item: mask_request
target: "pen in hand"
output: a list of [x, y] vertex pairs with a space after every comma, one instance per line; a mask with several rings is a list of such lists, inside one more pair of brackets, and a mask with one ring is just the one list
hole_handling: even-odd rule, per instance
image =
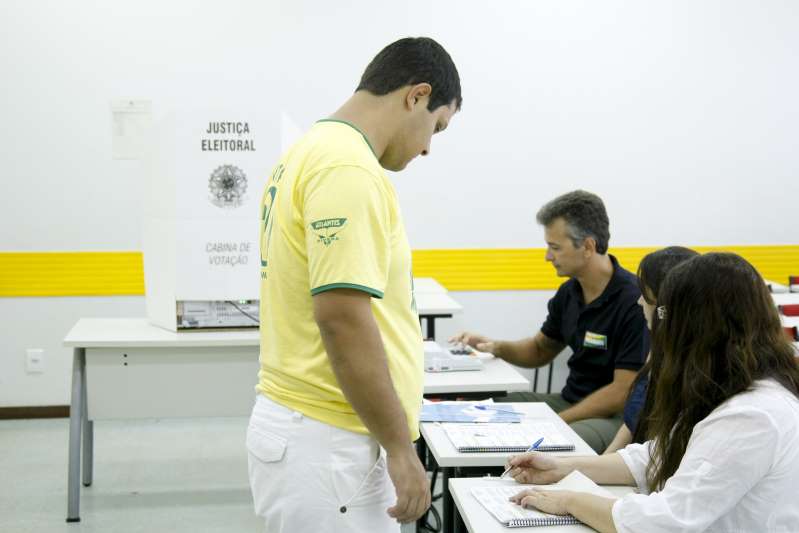
[[[533, 451], [539, 447], [542, 442], [543, 442], [544, 438], [543, 437], [539, 439], [528, 448], [524, 453], [528, 452]], [[510, 466], [501, 474], [500, 479], [503, 479], [507, 474], [507, 473], [514, 467]]]

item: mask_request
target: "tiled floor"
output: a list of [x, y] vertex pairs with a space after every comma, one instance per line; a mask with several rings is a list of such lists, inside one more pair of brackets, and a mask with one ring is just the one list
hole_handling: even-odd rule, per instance
[[[246, 457], [243, 446], [246, 418], [195, 419], [130, 421], [100, 421], [95, 423], [95, 449], [94, 484], [81, 490], [81, 522], [66, 524], [68, 419], [0, 421], [0, 533], [111, 533], [166, 532], [207, 533], [262, 532], [263, 528], [253, 513], [247, 475]], [[403, 526], [403, 533], [415, 531], [412, 525]]]

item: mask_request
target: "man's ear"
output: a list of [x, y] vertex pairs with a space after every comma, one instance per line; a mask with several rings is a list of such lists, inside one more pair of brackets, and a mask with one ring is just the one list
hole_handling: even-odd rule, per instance
[[420, 83], [410, 87], [406, 94], [405, 104], [408, 109], [411, 109], [420, 103], [424, 103], [425, 107], [427, 106], [427, 101], [432, 91], [432, 86], [428, 83]]
[[587, 257], [596, 253], [597, 247], [596, 240], [592, 237], [588, 237], [583, 241], [583, 245], [585, 248], [585, 256]]

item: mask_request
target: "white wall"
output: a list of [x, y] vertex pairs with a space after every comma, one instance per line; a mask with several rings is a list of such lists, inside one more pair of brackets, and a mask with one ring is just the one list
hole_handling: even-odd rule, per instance
[[[139, 162], [111, 160], [109, 101], [119, 98], [150, 98], [157, 111], [175, 104], [255, 100], [267, 109], [285, 111], [303, 128], [334, 110], [353, 90], [365, 65], [382, 46], [401, 36], [426, 34], [437, 38], [453, 55], [461, 74], [465, 104], [447, 132], [434, 140], [431, 156], [415, 162], [395, 179], [414, 248], [540, 247], [541, 233], [533, 221], [536, 209], [552, 196], [580, 186], [598, 193], [607, 201], [614, 245], [797, 243], [790, 219], [798, 196], [799, 78], [794, 57], [799, 45], [799, 6], [795, 2], [736, 0], [655, 2], [570, 0], [479, 2], [440, 0], [425, 3], [367, 0], [332, 2], [304, 0], [261, 2], [47, 2], [6, 1], [0, 23], [0, 68], [4, 79], [0, 110], [0, 167], [3, 171], [0, 250], [141, 250], [142, 177]], [[67, 404], [69, 352], [57, 347], [70, 322], [80, 316], [143, 315], [141, 298], [0, 299], [0, 406]], [[466, 314], [440, 331], [464, 324], [506, 338], [534, 331], [540, 325], [546, 293], [462, 293]], [[28, 376], [23, 369], [25, 347], [47, 347], [50, 364], [44, 376]]]

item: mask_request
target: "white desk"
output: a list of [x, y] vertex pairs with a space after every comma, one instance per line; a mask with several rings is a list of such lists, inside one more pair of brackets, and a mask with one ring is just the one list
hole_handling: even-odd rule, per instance
[[463, 393], [480, 393], [487, 397], [498, 393], [517, 392], [522, 391], [527, 392], [531, 390], [529, 381], [510, 364], [498, 358], [493, 358], [484, 361], [483, 369], [478, 371], [439, 372], [435, 373], [425, 372], [425, 383], [424, 392], [428, 395], [441, 395]]
[[448, 290], [434, 278], [413, 278], [413, 286], [415, 295], [424, 294], [446, 294]]
[[414, 294], [418, 312], [420, 317], [426, 320], [426, 338], [431, 339], [435, 339], [435, 320], [438, 318], [450, 318], [455, 314], [462, 313], [463, 307], [450, 297], [445, 287], [444, 287], [433, 278], [414, 278], [413, 282], [414, 286]]
[[[776, 306], [785, 305], [795, 305], [799, 304], [799, 293], [795, 292], [789, 293], [772, 293], [772, 297]], [[784, 326], [789, 326], [787, 327], [795, 326], [799, 327], [799, 317], [790, 317], [780, 314], [780, 318]], [[793, 343], [794, 348], [798, 358], [799, 356], [799, 341]]]
[[245, 416], [252, 407], [258, 367], [259, 332], [255, 330], [175, 333], [151, 325], [144, 319], [80, 319], [64, 339], [64, 346], [73, 348], [73, 361], [70, 412], [67, 522], [79, 522], [81, 461], [81, 445], [83, 449], [82, 481], [84, 486], [90, 486], [93, 478], [93, 420], [104, 418], [138, 418], [180, 416]]
[[771, 293], [777, 294], [782, 293], [786, 293], [790, 292], [789, 286], [782, 284], [764, 278], [764, 280]]
[[775, 305], [779, 306], [780, 305], [799, 304], [799, 293], [795, 292], [790, 293], [772, 293], [771, 296], [774, 301]]
[[[789, 316], [791, 317], [781, 315], [780, 318], [784, 327], [792, 327], [799, 328], [799, 316]], [[796, 354], [799, 356], [799, 341], [795, 341], [792, 343]]]
[[[507, 458], [516, 453], [461, 453], [456, 450], [447, 436], [441, 424], [427, 422], [420, 425], [421, 434], [427, 447], [442, 470], [443, 499], [442, 499], [444, 531], [453, 531], [457, 520], [451, 493], [448, 486], [449, 480], [455, 477], [455, 468], [504, 466]], [[562, 420], [546, 403], [504, 403], [498, 404], [504, 407], [513, 406], [518, 411], [524, 413], [524, 420], [539, 420], [552, 423], [562, 435], [575, 444], [575, 451], [546, 452], [556, 456], [593, 456], [597, 454], [574, 431], [571, 427]]]
[[[489, 482], [482, 478], [456, 478], [450, 480], [450, 488], [454, 501], [469, 533], [507, 533], [511, 531], [534, 533], [572, 533], [591, 532], [595, 529], [582, 525], [555, 526], [508, 529], [501, 525], [471, 494], [471, 488], [489, 483], [494, 484], [518, 485], [520, 491], [524, 489], [524, 485], [517, 484], [514, 480], [493, 480]], [[634, 491], [633, 487], [621, 486], [602, 486], [614, 496], [619, 498]]]
[[[213, 416], [247, 416], [252, 409], [259, 366], [259, 331], [255, 330], [174, 333], [151, 325], [144, 319], [80, 319], [64, 339], [64, 345], [73, 348], [73, 363], [70, 420], [67, 522], [79, 522], [80, 480], [86, 486], [91, 485], [93, 474], [93, 421], [101, 419]], [[529, 390], [529, 382], [511, 366], [497, 360], [489, 363], [484, 371], [425, 374], [425, 394], [502, 392]], [[81, 446], [84, 456], [81, 473]]]
[[[460, 453], [453, 446], [442, 425], [438, 423], [427, 422], [420, 425], [421, 434], [439, 466], [444, 467], [471, 467], [504, 466], [508, 457], [518, 453]], [[524, 414], [524, 421], [544, 421], [554, 424], [557, 430], [567, 439], [575, 444], [575, 451], [545, 452], [549, 455], [558, 456], [595, 456], [596, 454], [590, 446], [546, 404], [542, 402], [528, 402], [526, 403], [502, 403], [497, 405], [504, 408], [512, 406], [518, 411]]]

